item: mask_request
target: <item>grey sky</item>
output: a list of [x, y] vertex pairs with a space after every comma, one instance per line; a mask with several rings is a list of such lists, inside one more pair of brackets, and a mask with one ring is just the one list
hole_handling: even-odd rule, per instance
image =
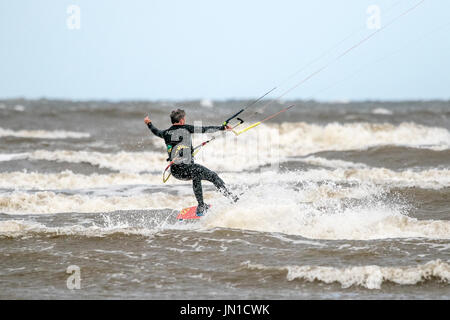
[[[418, 0], [354, 0], [282, 1], [231, 0], [225, 1], [203, 0], [177, 1], [172, 0], [128, 1], [94, 0], [19, 0], [0, 2], [0, 38], [2, 49], [0, 53], [0, 98], [24, 97], [29, 98], [104, 99], [112, 100], [127, 99], [153, 100], [158, 99], [219, 99], [256, 97], [284, 81], [295, 72], [326, 53], [323, 57], [288, 81], [272, 97], [300, 81], [373, 32], [366, 25], [370, 15], [367, 10], [371, 4], [380, 7], [381, 27], [420, 1]], [[402, 99], [450, 99], [450, 41], [448, 36], [450, 28], [450, 2], [443, 0], [427, 0], [420, 6], [371, 38], [288, 94], [286, 98], [312, 98], [321, 100]], [[73, 4], [80, 9], [80, 29], [69, 29], [71, 15], [67, 10]]]

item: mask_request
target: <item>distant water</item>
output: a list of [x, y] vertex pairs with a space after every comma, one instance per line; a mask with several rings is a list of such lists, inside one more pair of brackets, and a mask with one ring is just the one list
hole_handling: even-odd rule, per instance
[[[267, 123], [236, 137], [231, 133], [219, 133], [216, 140], [201, 150], [196, 161], [216, 171], [236, 193], [242, 194], [237, 204], [231, 204], [204, 181], [205, 199], [213, 207], [204, 218], [195, 222], [179, 222], [175, 217], [181, 208], [195, 204], [191, 183], [172, 179], [165, 185], [161, 173], [167, 164], [163, 141], [152, 135], [142, 121], [147, 113], [161, 130], [170, 126], [168, 112], [181, 105], [186, 110], [188, 123], [217, 125], [251, 101], [162, 101], [90, 102], [16, 99], [0, 102], [0, 299], [118, 298], [127, 299], [450, 299], [450, 101], [353, 102], [278, 101], [265, 108], [266, 100], [243, 113], [245, 127], [293, 103], [297, 107]], [[69, 266], [79, 267], [81, 289], [68, 290]], [[194, 140], [195, 145], [208, 136], [199, 134]]]

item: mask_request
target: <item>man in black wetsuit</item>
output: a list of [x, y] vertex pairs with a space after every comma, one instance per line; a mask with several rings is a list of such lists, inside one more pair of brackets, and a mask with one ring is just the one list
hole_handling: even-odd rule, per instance
[[204, 215], [209, 206], [204, 203], [201, 180], [206, 180], [212, 182], [219, 191], [227, 197], [235, 202], [239, 199], [227, 189], [222, 179], [214, 172], [199, 164], [195, 164], [192, 154], [194, 150], [192, 145], [191, 134], [196, 133], [209, 133], [221, 130], [231, 130], [230, 126], [208, 126], [196, 127], [185, 124], [185, 114], [184, 110], [178, 109], [173, 111], [170, 115], [172, 126], [165, 130], [159, 130], [154, 126], [148, 116], [144, 120], [150, 130], [157, 136], [164, 139], [169, 156], [168, 161], [174, 161], [170, 168], [172, 175], [179, 180], [192, 180], [194, 193], [198, 203], [197, 212], [198, 216]]

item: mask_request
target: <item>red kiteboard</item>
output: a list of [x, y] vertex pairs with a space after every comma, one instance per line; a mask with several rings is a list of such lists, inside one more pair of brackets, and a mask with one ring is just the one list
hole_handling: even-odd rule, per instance
[[[185, 220], [189, 220], [198, 219], [202, 217], [203, 216], [197, 216], [196, 213], [197, 206], [195, 206], [191, 207], [182, 209], [180, 213], [178, 214], [177, 219], [181, 221]], [[209, 205], [209, 208], [211, 208], [211, 205]]]

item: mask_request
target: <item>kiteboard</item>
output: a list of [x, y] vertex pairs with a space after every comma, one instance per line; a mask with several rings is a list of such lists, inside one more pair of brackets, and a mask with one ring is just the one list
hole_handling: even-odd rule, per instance
[[[179, 221], [188, 220], [192, 220], [201, 218], [203, 216], [197, 216], [196, 213], [197, 206], [195, 206], [191, 207], [182, 209], [180, 213], [178, 214], [177, 218]], [[209, 208], [211, 208], [211, 205], [209, 205]]]

